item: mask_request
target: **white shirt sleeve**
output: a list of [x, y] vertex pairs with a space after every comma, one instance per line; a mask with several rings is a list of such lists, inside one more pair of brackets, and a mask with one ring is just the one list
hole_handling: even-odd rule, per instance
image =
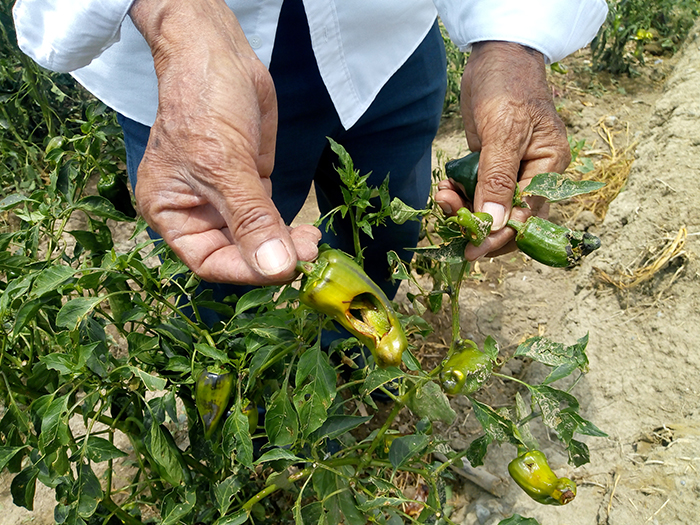
[[109, 47], [120, 39], [120, 27], [134, 0], [18, 0], [13, 9], [13, 14], [19, 47], [39, 64], [48, 69], [59, 72], [69, 72], [87, 65]]
[[492, 40], [513, 42], [528, 46], [542, 53], [548, 63], [556, 62], [588, 44], [595, 36], [606, 17], [607, 7], [606, 0], [433, 0], [452, 40], [463, 51], [468, 51], [475, 42]]

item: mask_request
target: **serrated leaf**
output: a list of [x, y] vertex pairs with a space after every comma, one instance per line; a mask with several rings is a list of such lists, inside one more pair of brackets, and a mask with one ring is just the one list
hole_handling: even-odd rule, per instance
[[399, 468], [405, 464], [410, 460], [421, 454], [426, 448], [430, 442], [430, 437], [422, 434], [416, 434], [414, 435], [404, 436], [396, 438], [392, 441], [389, 453], [389, 460], [394, 468]]
[[253, 446], [249, 428], [249, 422], [247, 416], [243, 414], [239, 402], [234, 407], [232, 414], [226, 420], [223, 429], [223, 450], [226, 455], [233, 457], [234, 453], [237, 461], [249, 469], [253, 469]]
[[542, 173], [533, 177], [530, 183], [523, 191], [523, 195], [530, 195], [543, 197], [550, 202], [559, 202], [580, 195], [586, 194], [600, 189], [605, 186], [605, 183], [588, 180], [575, 181], [562, 174], [554, 173]]

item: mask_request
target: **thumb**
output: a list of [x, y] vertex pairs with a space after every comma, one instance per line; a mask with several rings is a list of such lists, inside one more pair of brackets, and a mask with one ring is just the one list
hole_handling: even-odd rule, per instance
[[478, 180], [475, 191], [474, 204], [474, 210], [489, 213], [493, 218], [492, 231], [498, 231], [505, 226], [511, 211], [513, 198], [515, 192], [520, 164], [520, 155], [518, 151], [508, 151], [510, 148], [484, 146], [480, 154], [479, 163]]
[[297, 259], [295, 247], [287, 228], [272, 201], [265, 182], [269, 185], [269, 178], [251, 177], [245, 191], [222, 192], [223, 204], [222, 214], [229, 228], [233, 242], [237, 247], [241, 256], [250, 268], [267, 279], [278, 280], [293, 276]]

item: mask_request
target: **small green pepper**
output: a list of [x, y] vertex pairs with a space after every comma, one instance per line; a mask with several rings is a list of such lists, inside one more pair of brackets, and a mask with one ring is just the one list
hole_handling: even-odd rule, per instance
[[136, 217], [136, 212], [132, 204], [130, 193], [128, 189], [126, 177], [121, 173], [103, 173], [100, 178], [97, 184], [97, 190], [99, 195], [109, 200], [118, 211], [131, 218]]
[[518, 485], [534, 500], [542, 504], [557, 505], [565, 505], [574, 499], [576, 495], [576, 484], [568, 478], [558, 478], [551, 469], [544, 454], [536, 449], [522, 453], [509, 464], [508, 469], [511, 476]]
[[196, 382], [195, 397], [196, 405], [204, 426], [205, 433], [205, 437], [209, 439], [217, 427], [218, 423], [226, 412], [230, 397], [232, 392], [234, 379], [232, 373], [217, 374], [206, 370], [200, 374]]
[[359, 341], [370, 349], [378, 366], [383, 367], [400, 365], [403, 353], [408, 345], [405, 334], [397, 315], [383, 291], [373, 282], [356, 262], [339, 250], [329, 249], [321, 252], [315, 263], [300, 263], [300, 269], [307, 275], [298, 296], [301, 302], [334, 319], [354, 335]]
[[466, 347], [456, 352], [444, 363], [442, 371], [440, 375], [441, 383], [445, 392], [452, 395], [456, 395], [460, 394], [467, 395], [476, 391], [488, 380], [491, 375], [493, 363], [489, 357], [475, 347]]
[[465, 197], [471, 201], [473, 201], [478, 178], [478, 172], [480, 152], [476, 151], [469, 154], [467, 156], [449, 161], [445, 165], [445, 172], [447, 177], [452, 180]]
[[471, 212], [468, 208], [464, 207], [458, 210], [456, 215], [447, 219], [447, 221], [456, 223], [463, 227], [467, 232], [470, 242], [478, 247], [490, 233], [493, 222], [493, 218], [490, 214], [483, 212]]
[[521, 251], [535, 260], [549, 266], [570, 268], [576, 266], [582, 258], [600, 247], [600, 239], [590, 233], [570, 229], [553, 223], [540, 217], [532, 216], [523, 223], [513, 220], [508, 221], [508, 225], [515, 229], [517, 233], [515, 240], [518, 247]]

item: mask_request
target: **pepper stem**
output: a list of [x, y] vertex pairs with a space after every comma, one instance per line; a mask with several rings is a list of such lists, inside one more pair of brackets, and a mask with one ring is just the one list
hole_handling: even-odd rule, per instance
[[519, 233], [524, 226], [524, 223], [511, 219], [512, 220], [508, 220], [507, 225], [511, 227], [517, 231]]
[[297, 272], [302, 273], [307, 276], [311, 274], [315, 268], [315, 264], [313, 262], [305, 261], [297, 261], [295, 268]]

